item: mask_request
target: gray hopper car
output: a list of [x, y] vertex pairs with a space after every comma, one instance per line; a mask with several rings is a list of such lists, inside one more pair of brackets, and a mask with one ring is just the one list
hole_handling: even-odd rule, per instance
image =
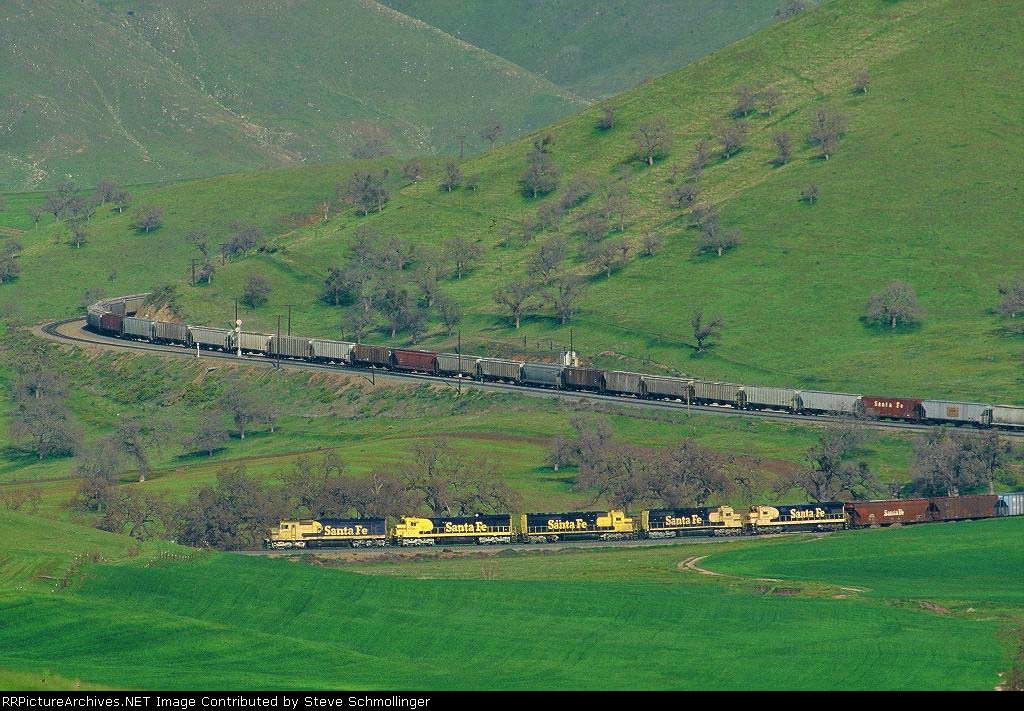
[[137, 338], [143, 338], [147, 340], [152, 340], [154, 331], [154, 321], [129, 316], [124, 318], [122, 325], [122, 334]]
[[486, 380], [496, 380], [514, 382], [520, 382], [521, 372], [521, 363], [517, 361], [513, 361], [497, 359], [486, 359], [480, 359], [477, 365], [479, 377]]
[[443, 374], [474, 376], [477, 374], [477, 362], [481, 359], [477, 356], [464, 355], [446, 353], [437, 355], [437, 369], [438, 373]]
[[561, 383], [562, 366], [545, 364], [529, 363], [524, 363], [521, 370], [523, 383], [531, 385], [556, 388], [560, 387]]
[[603, 389], [608, 392], [627, 394], [639, 397], [643, 395], [643, 390], [642, 375], [638, 373], [622, 371], [605, 371], [604, 376]]
[[832, 412], [851, 415], [855, 414], [860, 395], [815, 391], [803, 391], [798, 393], [797, 409], [806, 411], [827, 412]]
[[929, 420], [958, 423], [990, 424], [991, 419], [991, 407], [983, 404], [953, 401], [923, 400], [924, 417]]
[[355, 345], [354, 343], [331, 340], [313, 339], [311, 343], [312, 356], [318, 360], [325, 361], [332, 361], [346, 363], [350, 362], [350, 354]]
[[233, 333], [227, 329], [205, 327], [189, 326], [190, 342], [204, 348], [215, 349], [230, 350]]
[[312, 353], [311, 341], [309, 338], [285, 335], [278, 336], [276, 335], [271, 338], [270, 345], [270, 353], [275, 356], [279, 357], [296, 358], [306, 358], [311, 357]]
[[688, 402], [692, 400], [693, 390], [691, 383], [688, 379], [668, 377], [643, 375], [642, 380], [644, 393], [647, 397], [676, 399]]
[[185, 343], [188, 341], [188, 327], [184, 324], [175, 323], [160, 321], [154, 322], [154, 339], [159, 341]]

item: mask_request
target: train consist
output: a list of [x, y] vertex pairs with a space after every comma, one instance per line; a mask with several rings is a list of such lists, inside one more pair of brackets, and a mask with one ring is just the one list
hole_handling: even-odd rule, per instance
[[517, 386], [582, 392], [701, 405], [716, 405], [742, 410], [770, 410], [812, 415], [840, 415], [931, 424], [949, 424], [1024, 430], [1024, 407], [953, 401], [866, 395], [750, 385], [545, 363], [526, 362], [464, 354], [440, 353], [316, 338], [263, 334], [229, 329], [195, 326], [136, 317], [147, 295], [141, 294], [103, 300], [87, 307], [87, 326], [98, 333], [124, 338], [210, 350], [323, 363], [349, 367], [377, 369], [511, 384]]
[[588, 540], [608, 541], [638, 539], [661, 539], [689, 536], [724, 536], [757, 535], [799, 531], [835, 531], [845, 529], [982, 519], [1024, 514], [1024, 493], [999, 495], [984, 495], [877, 501], [803, 503], [790, 505], [755, 505], [743, 514], [728, 506], [644, 510], [632, 517], [622, 510], [522, 514], [517, 517], [510, 513], [452, 517], [405, 516], [389, 531], [384, 518], [297, 520], [283, 520], [268, 535], [263, 546], [271, 550], [325, 547], [409, 546], [463, 544], [483, 545]]

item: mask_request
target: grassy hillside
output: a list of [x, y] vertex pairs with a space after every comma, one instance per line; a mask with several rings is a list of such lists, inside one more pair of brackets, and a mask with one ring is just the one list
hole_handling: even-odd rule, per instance
[[[949, 584], [983, 613], [939, 614], [902, 601], [931, 594], [925, 589], [834, 596], [832, 580], [781, 595], [748, 581], [710, 578], [676, 566], [679, 560], [719, 548], [708, 544], [556, 555], [561, 576], [538, 578], [527, 571], [540, 560], [549, 574], [553, 560], [548, 553], [493, 557], [466, 568], [460, 560], [437, 563], [467, 570], [463, 580], [437, 580], [365, 575], [280, 561], [211, 554], [188, 562], [153, 558], [151, 552], [121, 563], [89, 564], [71, 587], [58, 594], [5, 590], [0, 602], [7, 624], [0, 631], [0, 668], [23, 673], [47, 667], [63, 677], [112, 686], [254, 688], [561, 688], [582, 689], [685, 688], [866, 688], [991, 689], [1005, 663], [994, 637], [1001, 622], [986, 616], [978, 564], [964, 565]], [[972, 527], [969, 533], [979, 545], [1004, 537], [1022, 521], [999, 521]], [[748, 551], [798, 549], [819, 545], [792, 540], [780, 543], [740, 542], [725, 545]], [[0, 512], [0, 531], [26, 530], [24, 519]], [[480, 567], [506, 570], [508, 579], [480, 579]], [[891, 563], [901, 565], [901, 549], [889, 531]], [[410, 577], [436, 564], [409, 563]], [[605, 572], [584, 577], [596, 565]], [[1000, 557], [1014, 554], [1003, 544]], [[935, 527], [922, 527], [924, 539]], [[217, 664], [195, 662], [213, 657]]]
[[477, 131], [492, 115], [502, 117], [510, 136], [545, 124], [585, 105], [584, 101], [515, 65], [369, 0], [239, 3], [225, 1], [175, 4], [113, 0], [19, 2], [0, 13], [0, 117], [0, 186], [48, 187], [70, 176], [85, 184], [104, 177], [126, 182], [178, 179], [256, 168], [314, 163], [348, 155], [349, 149], [369, 137], [380, 137], [394, 150], [407, 153], [454, 150], [458, 133], [468, 134], [471, 148], [478, 144]]
[[[560, 228], [571, 240], [569, 268], [590, 279], [581, 311], [571, 324], [577, 350], [600, 363], [635, 369], [660, 366], [709, 378], [867, 392], [1024, 402], [1019, 354], [1024, 346], [989, 309], [997, 302], [996, 284], [1024, 270], [1015, 221], [1015, 186], [1020, 183], [1024, 138], [1014, 120], [1021, 101], [1005, 87], [1021, 68], [1019, 16], [1004, 4], [918, 0], [902, 3], [837, 1], [815, 9], [617, 98], [619, 122], [610, 132], [598, 132], [596, 109], [553, 125], [553, 158], [563, 171], [562, 184], [584, 171], [602, 177], [627, 172], [633, 211], [623, 236], [635, 246], [650, 229], [667, 237], [656, 257], [636, 258], [607, 280], [575, 254], [582, 239], [573, 235], [582, 206]], [[527, 354], [569, 342], [569, 327], [558, 324], [549, 306], [532, 306], [519, 333], [491, 299], [496, 285], [521, 276], [532, 246], [497, 246], [503, 223], [531, 217], [539, 206], [558, 198], [526, 199], [517, 189], [529, 143], [519, 141], [467, 162], [463, 172], [482, 175], [479, 191], [439, 192], [437, 173], [397, 194], [382, 214], [362, 218], [350, 212], [329, 222], [286, 232], [275, 241], [276, 252], [243, 259], [220, 270], [212, 287], [193, 290], [183, 299], [191, 319], [220, 324], [233, 317], [232, 304], [249, 274], [262, 271], [275, 285], [269, 304], [242, 317], [252, 328], [273, 328], [286, 303], [293, 303], [294, 331], [338, 336], [352, 314], [316, 300], [328, 267], [342, 262], [353, 229], [365, 223], [429, 249], [458, 234], [485, 246], [484, 260], [464, 278], [443, 286], [467, 311], [461, 327], [464, 347], [512, 353], [527, 335]], [[48, 243], [53, 234], [42, 228], [27, 236], [20, 281], [0, 287], [32, 317], [74, 313], [77, 293], [106, 274], [92, 265], [125, 260], [115, 288], [130, 292], [182, 274], [193, 255], [181, 226], [211, 219], [183, 202], [168, 213], [167, 226], [148, 238], [128, 232], [128, 216], [107, 215], [95, 222], [96, 240], [78, 254]], [[696, 231], [664, 201], [674, 162], [690, 160], [689, 147], [730, 111], [732, 88], [742, 83], [775, 87], [784, 95], [781, 110], [752, 117], [749, 146], [730, 159], [715, 158], [700, 180], [706, 197], [718, 205], [726, 226], [743, 228], [743, 244], [721, 258], [695, 256]], [[806, 136], [812, 111], [827, 102], [848, 116], [849, 131], [827, 162], [799, 140], [791, 163], [775, 168], [771, 137], [779, 129]], [[915, 287], [927, 314], [921, 326], [894, 332], [865, 326], [859, 318], [869, 294], [897, 278]], [[663, 114], [677, 140], [670, 156], [649, 169], [632, 160], [634, 127]], [[694, 354], [689, 322], [695, 307], [726, 317], [723, 341], [707, 354]], [[866, 67], [874, 80], [867, 95], [852, 93], [853, 74]], [[797, 200], [802, 188], [818, 183], [823, 197], [812, 207]], [[454, 347], [436, 322], [425, 346]], [[66, 273], [64, 293], [38, 275]], [[951, 59], [940, 71], [932, 60], [939, 54]], [[149, 257], [155, 243], [165, 258], [157, 262]], [[227, 190], [217, 194], [229, 205], [234, 194]]]
[[497, 3], [486, 0], [383, 0], [386, 5], [437, 27], [458, 38], [506, 58], [544, 78], [586, 97], [602, 97], [626, 90], [642, 80], [671, 71], [762, 28], [775, 20], [775, 11], [786, 4], [777, 0], [685, 0], [655, 0], [647, 3], [630, 0], [563, 0], [556, 2], [529, 0], [513, 3]]

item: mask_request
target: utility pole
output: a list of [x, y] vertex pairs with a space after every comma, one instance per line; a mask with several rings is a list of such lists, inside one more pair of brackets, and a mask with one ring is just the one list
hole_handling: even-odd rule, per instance
[[278, 361], [280, 361], [281, 349], [280, 345], [281, 331], [281, 315], [277, 315], [277, 340], [275, 343], [275, 348]]
[[[236, 356], [240, 358], [242, 354], [240, 334], [241, 332], [241, 320], [236, 318], [235, 323]], [[236, 310], [237, 308], [237, 300], [236, 302]]]
[[238, 301], [237, 297], [234, 301], [235, 313], [235, 317], [236, 325], [241, 324], [238, 320]]
[[287, 335], [291, 336], [291, 312], [292, 304], [287, 304], [288, 311], [287, 328]]
[[196, 284], [195, 277], [195, 272], [196, 262], [195, 258], [192, 258], [191, 275], [191, 286], [194, 288]]
[[458, 380], [458, 394], [461, 395], [462, 371], [461, 346], [461, 330], [458, 331], [457, 356]]

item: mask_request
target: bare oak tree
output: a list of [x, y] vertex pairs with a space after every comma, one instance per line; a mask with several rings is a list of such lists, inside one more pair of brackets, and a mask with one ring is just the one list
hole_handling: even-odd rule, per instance
[[705, 347], [712, 345], [711, 341], [720, 337], [725, 322], [723, 316], [716, 316], [706, 319], [702, 308], [698, 308], [695, 312], [691, 320], [691, 324], [693, 336], [697, 344], [696, 349], [699, 352], [704, 351]]
[[900, 325], [908, 325], [919, 321], [924, 315], [924, 309], [919, 305], [915, 291], [910, 285], [904, 282], [898, 281], [889, 284], [880, 291], [872, 295], [866, 304], [864, 317], [867, 322], [887, 325], [893, 329]]
[[818, 148], [820, 156], [827, 160], [831, 154], [835, 152], [839, 141], [847, 129], [847, 118], [830, 106], [824, 106], [817, 109], [812, 116], [810, 132], [808, 136], [809, 142]]
[[671, 150], [673, 139], [667, 123], [667, 119], [663, 116], [658, 116], [638, 125], [632, 136], [636, 146], [636, 155], [650, 166], [654, 165], [655, 160], [664, 156]]
[[739, 152], [745, 146], [749, 125], [745, 120], [737, 120], [735, 121], [719, 121], [715, 126], [715, 135], [722, 147], [723, 157], [727, 159]]
[[494, 294], [495, 302], [506, 309], [514, 320], [515, 328], [520, 329], [521, 319], [526, 303], [533, 293], [533, 286], [525, 281], [513, 281], [499, 288]]

